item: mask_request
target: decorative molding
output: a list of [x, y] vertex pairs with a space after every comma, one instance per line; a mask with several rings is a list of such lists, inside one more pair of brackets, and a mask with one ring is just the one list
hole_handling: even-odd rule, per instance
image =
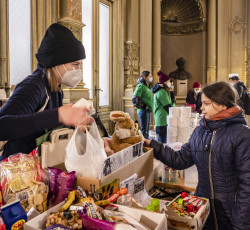
[[66, 27], [71, 30], [78, 40], [82, 41], [82, 28], [86, 25], [81, 22], [82, 21], [76, 20], [75, 19], [68, 17], [64, 17], [66, 18], [62, 18], [58, 20], [58, 22]]
[[243, 32], [246, 28], [246, 23], [241, 17], [237, 16], [233, 18], [230, 23], [229, 26], [231, 30], [234, 35], [238, 35]]
[[195, 22], [180, 23], [166, 22], [162, 22], [161, 25], [161, 34], [164, 35], [183, 35], [192, 34], [200, 32], [206, 31], [207, 24], [205, 20], [199, 20]]
[[82, 19], [82, 8], [81, 4], [78, 3], [73, 1], [74, 0], [68, 0], [68, 16], [71, 18], [75, 20], [81, 21]]
[[249, 91], [250, 87], [250, 46], [248, 46], [247, 48], [246, 46], [246, 51], [247, 55], [245, 56], [247, 56], [246, 67], [246, 85]]
[[126, 43], [125, 41], [124, 58], [124, 69], [125, 81], [125, 85], [131, 84], [129, 85], [135, 85], [139, 76], [139, 44], [131, 42], [132, 41], [127, 41]]

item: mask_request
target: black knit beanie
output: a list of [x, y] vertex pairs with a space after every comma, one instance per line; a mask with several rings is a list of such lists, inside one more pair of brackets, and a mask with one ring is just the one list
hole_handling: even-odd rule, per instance
[[79, 60], [85, 59], [85, 50], [83, 45], [73, 34], [69, 29], [57, 23], [50, 26], [47, 30], [43, 39], [36, 55], [39, 64], [43, 67], [48, 68], [67, 63], [73, 62]]

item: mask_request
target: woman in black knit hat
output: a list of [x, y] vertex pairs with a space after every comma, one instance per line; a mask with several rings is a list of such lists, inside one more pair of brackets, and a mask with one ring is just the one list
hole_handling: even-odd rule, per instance
[[37, 68], [32, 74], [28, 76], [16, 86], [15, 90], [8, 101], [0, 111], [0, 141], [7, 141], [0, 159], [1, 160], [13, 154], [20, 153], [28, 153], [36, 147], [35, 139], [43, 135], [45, 129], [52, 129], [57, 127], [61, 124], [72, 126], [91, 124], [94, 121], [92, 117], [87, 116], [87, 108], [80, 108], [72, 107], [72, 104], [67, 105], [63, 105], [62, 101], [63, 97], [63, 93], [61, 89], [61, 84], [74, 88], [79, 83], [82, 78], [82, 72], [80, 68], [81, 60], [85, 58], [85, 51], [82, 44], [73, 34], [69, 29], [55, 22], [48, 28], [36, 55], [38, 62]]

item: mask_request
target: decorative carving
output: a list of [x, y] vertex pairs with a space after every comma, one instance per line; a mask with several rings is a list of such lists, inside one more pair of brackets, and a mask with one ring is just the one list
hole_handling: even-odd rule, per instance
[[200, 32], [206, 30], [206, 21], [203, 17], [203, 10], [201, 5], [200, 0], [191, 0], [183, 2], [183, 0], [162, 0], [161, 9], [162, 26], [161, 31], [162, 34], [171, 35], [179, 35], [190, 34]]
[[237, 35], [241, 33], [245, 30], [246, 26], [246, 22], [241, 18], [238, 16], [237, 16], [233, 18], [229, 25], [229, 26], [231, 30], [234, 35]]
[[139, 76], [139, 44], [134, 43], [130, 42], [125, 42], [125, 47], [124, 62], [125, 82], [128, 86], [128, 84], [135, 85]]
[[81, 21], [82, 19], [82, 11], [81, 4], [77, 3], [72, 0], [68, 0], [68, 16], [76, 20]]
[[250, 46], [246, 47], [247, 56], [246, 67], [246, 85], [249, 91], [250, 87], [250, 47], [248, 47]]
[[201, 32], [206, 30], [206, 22], [201, 20], [200, 21], [189, 23], [175, 23], [165, 22], [161, 23], [161, 34], [166, 35], [183, 35], [196, 33]]
[[82, 41], [82, 30], [83, 26], [85, 26], [81, 21], [75, 20], [71, 18], [70, 18], [66, 17], [68, 18], [63, 18], [59, 20], [58, 21], [58, 22], [66, 27], [71, 30], [78, 40]]

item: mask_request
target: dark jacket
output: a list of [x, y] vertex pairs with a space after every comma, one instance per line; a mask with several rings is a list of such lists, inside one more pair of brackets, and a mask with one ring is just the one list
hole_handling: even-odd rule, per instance
[[[48, 83], [47, 78], [42, 68], [38, 65], [37, 69], [29, 76], [17, 85], [12, 95], [5, 105], [0, 110], [0, 141], [8, 140], [7, 144], [4, 146], [3, 159], [15, 153], [28, 153], [36, 147], [35, 139], [44, 134], [44, 129], [52, 129], [59, 126], [58, 109], [62, 104], [63, 95], [59, 92], [51, 92]], [[47, 89], [47, 93], [50, 98], [44, 112], [38, 112], [39, 110], [45, 103], [47, 96], [45, 88]]]
[[[213, 121], [204, 119], [200, 121], [200, 126], [195, 129], [189, 140], [189, 142], [182, 146], [181, 150], [176, 152], [167, 146], [165, 147], [156, 141], [152, 140], [151, 145], [154, 149], [154, 154], [155, 158], [161, 161], [165, 164], [176, 169], [185, 169], [195, 164], [198, 171], [198, 184], [196, 190], [196, 195], [202, 197], [211, 198], [211, 191], [209, 171], [210, 166], [209, 161], [209, 156], [210, 148], [212, 148], [211, 155], [211, 172], [213, 184], [215, 208], [219, 230], [230, 229], [245, 230], [250, 229], [250, 220], [249, 216], [250, 210], [250, 146], [250, 128], [246, 127], [246, 122], [242, 112], [234, 116], [216, 121]], [[212, 207], [210, 213], [207, 223], [208, 229], [215, 229]], [[211, 146], [213, 131], [216, 131], [213, 142]]]
[[247, 94], [247, 89], [243, 82], [242, 81], [238, 81], [234, 86], [238, 93], [239, 97], [238, 105], [242, 108], [244, 109], [244, 99], [246, 92]]
[[202, 112], [200, 108], [201, 108], [202, 104], [201, 99], [201, 93], [202, 92], [198, 93], [197, 98], [197, 100], [195, 100], [195, 94], [194, 90], [189, 90], [191, 91], [188, 91], [186, 99], [186, 101], [188, 104], [192, 104], [196, 105], [196, 111], [200, 113]]

